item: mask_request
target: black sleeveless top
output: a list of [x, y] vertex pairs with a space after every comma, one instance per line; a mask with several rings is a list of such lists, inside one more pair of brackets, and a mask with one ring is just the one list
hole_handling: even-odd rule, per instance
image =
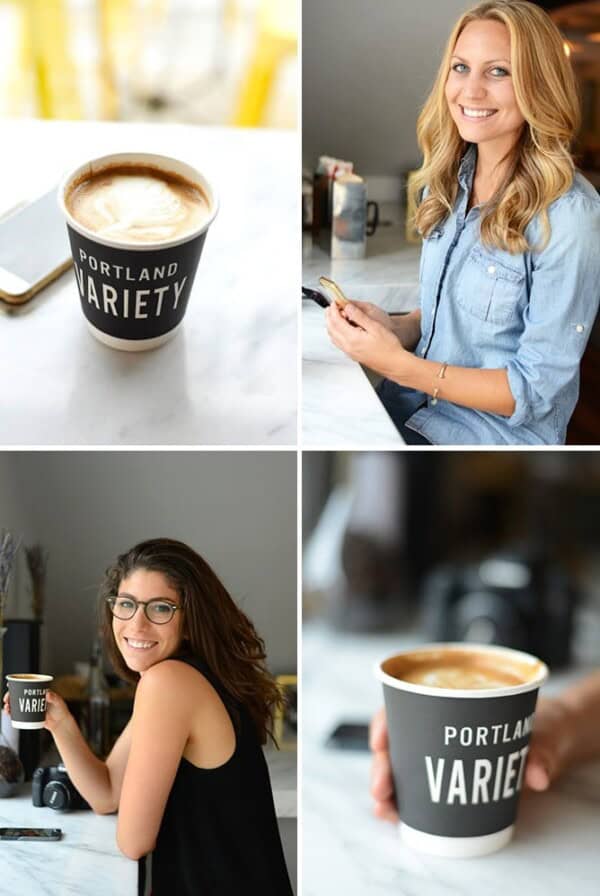
[[236, 742], [234, 753], [228, 761], [214, 769], [199, 769], [182, 756], [165, 809], [154, 851], [139, 861], [138, 896], [238, 896], [242, 894], [266, 896], [292, 896], [278, 828], [267, 764], [251, 718], [245, 707], [234, 702], [203, 662], [187, 654], [173, 658], [189, 663], [206, 677], [225, 705], [235, 730]]

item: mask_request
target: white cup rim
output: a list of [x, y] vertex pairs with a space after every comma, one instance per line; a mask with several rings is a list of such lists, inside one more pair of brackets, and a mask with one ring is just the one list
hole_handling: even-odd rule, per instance
[[[17, 683], [38, 682], [49, 682], [54, 680], [54, 676], [45, 674], [27, 673], [15, 673], [6, 675], [7, 681], [12, 681]], [[26, 678], [23, 676], [29, 676]]]
[[[121, 152], [106, 154], [87, 161], [68, 171], [61, 180], [58, 189], [58, 203], [69, 224], [77, 233], [98, 244], [112, 248], [144, 252], [171, 248], [188, 242], [206, 232], [214, 220], [219, 209], [219, 200], [212, 180], [188, 163], [167, 155], [143, 152]], [[87, 228], [73, 218], [66, 205], [65, 196], [68, 188], [73, 181], [82, 175], [95, 173], [103, 169], [120, 163], [127, 164], [146, 164], [164, 171], [176, 174], [196, 183], [207, 197], [210, 205], [210, 215], [200, 226], [172, 240], [138, 243], [107, 238]]]
[[[396, 652], [375, 664], [374, 671], [375, 677], [384, 684], [395, 689], [423, 695], [450, 698], [488, 699], [525, 693], [539, 688], [549, 675], [548, 666], [531, 654], [511, 648], [493, 645], [485, 645], [468, 642], [436, 642]], [[478, 653], [488, 653], [498, 655], [537, 667], [537, 671], [533, 678], [522, 684], [496, 688], [464, 689], [456, 689], [433, 687], [409, 682], [393, 677], [383, 670], [383, 664], [394, 658], [433, 650], [457, 650]]]

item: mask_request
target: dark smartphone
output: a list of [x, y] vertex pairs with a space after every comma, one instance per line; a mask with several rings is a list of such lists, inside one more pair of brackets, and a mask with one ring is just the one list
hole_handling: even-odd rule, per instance
[[62, 835], [62, 829], [22, 828], [0, 828], [0, 840], [7, 840], [11, 841], [22, 840], [47, 841], [57, 841], [61, 839]]
[[58, 206], [56, 188], [36, 200], [0, 220], [0, 298], [6, 302], [17, 305], [26, 301], [70, 266], [71, 258], [66, 225]]
[[349, 723], [345, 722], [338, 725], [329, 736], [326, 743], [328, 747], [340, 749], [363, 751], [369, 751], [369, 725], [362, 723]]

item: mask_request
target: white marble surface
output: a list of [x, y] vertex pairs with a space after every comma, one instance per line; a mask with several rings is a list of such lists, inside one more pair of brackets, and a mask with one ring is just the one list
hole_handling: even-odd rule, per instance
[[296, 445], [297, 433], [297, 297], [300, 275], [297, 135], [293, 133], [172, 125], [4, 120], [2, 124], [2, 168], [0, 172], [0, 214], [49, 189], [70, 168], [82, 160], [110, 152], [136, 149], [176, 156], [203, 170], [216, 185], [222, 207], [207, 237], [183, 326], [171, 342], [154, 351], [131, 354], [106, 348], [89, 334], [82, 315], [73, 270], [69, 270], [16, 314], [1, 302], [0, 325], [0, 445]]
[[[61, 827], [64, 839], [57, 842], [40, 843], [32, 842], [0, 842], [0, 896], [93, 896], [133, 896], [137, 891], [137, 864], [123, 856], [116, 845], [116, 815], [99, 816], [89, 811], [60, 813], [48, 808], [33, 807], [31, 800], [31, 786], [27, 785], [22, 793], [12, 798], [0, 799], [0, 827]], [[295, 818], [297, 801], [296, 786], [296, 751], [285, 752], [268, 749], [266, 753], [278, 818]]]
[[[302, 697], [303, 743], [302, 762], [303, 896], [384, 894], [394, 896], [504, 896], [508, 893], [525, 893], [529, 896], [576, 893], [580, 896], [594, 896], [598, 893], [600, 825], [600, 761], [571, 770], [545, 794], [523, 793], [514, 841], [498, 853], [475, 859], [439, 859], [412, 852], [400, 842], [394, 825], [373, 818], [369, 793], [370, 755], [329, 749], [324, 744], [331, 731], [341, 721], [366, 721], [382, 703], [381, 684], [373, 679], [373, 663], [403, 646], [407, 639], [396, 636], [352, 636], [333, 633], [321, 623], [305, 623], [303, 635], [303, 684]], [[559, 688], [580, 672], [551, 678], [544, 692]]]
[[[393, 449], [401, 446], [403, 441], [380, 402], [363, 368], [331, 344], [325, 327], [322, 309], [312, 302], [303, 300], [302, 329], [302, 447], [323, 448], [343, 447], [347, 450], [372, 447]], [[367, 259], [351, 261], [332, 260], [321, 248], [312, 245], [309, 235], [303, 235], [303, 285], [318, 288], [318, 278], [322, 275], [329, 276], [340, 284], [349, 298], [373, 302], [389, 312], [413, 310], [418, 304], [418, 270], [420, 246], [408, 245], [403, 241], [399, 206], [383, 206], [382, 218], [391, 221], [391, 226], [382, 229], [368, 241]]]
[[0, 826], [60, 827], [64, 833], [61, 841], [44, 843], [30, 842], [0, 842], [0, 896], [91, 896], [134, 896], [137, 889], [137, 863], [121, 855], [116, 843], [116, 815], [99, 816], [89, 811], [58, 813], [47, 807], [39, 808], [32, 805], [29, 784], [28, 792], [12, 798], [0, 800]]

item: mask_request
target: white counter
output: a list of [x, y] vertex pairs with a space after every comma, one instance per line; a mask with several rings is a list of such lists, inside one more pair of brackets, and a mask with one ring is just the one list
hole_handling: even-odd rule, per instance
[[176, 156], [205, 171], [215, 183], [220, 197], [220, 211], [208, 234], [183, 325], [172, 340], [154, 352], [126, 353], [109, 349], [93, 338], [86, 328], [72, 268], [16, 313], [0, 301], [0, 445], [240, 445], [295, 445], [297, 425], [297, 300], [300, 275], [297, 135], [293, 133], [172, 125], [153, 125], [88, 122], [51, 122], [6, 120], [2, 122], [2, 170], [0, 174], [0, 214], [51, 188], [68, 168], [82, 160], [110, 152], [136, 149]]
[[[596, 896], [599, 882], [598, 845], [600, 841], [600, 762], [591, 763], [565, 774], [546, 794], [523, 793], [514, 841], [495, 855], [465, 860], [433, 858], [412, 852], [400, 842], [394, 825], [373, 818], [369, 790], [370, 757], [367, 753], [332, 750], [324, 745], [328, 735], [339, 722], [368, 720], [383, 701], [380, 682], [375, 681], [372, 671], [375, 661], [401, 648], [404, 639], [394, 636], [358, 636], [335, 634], [320, 623], [310, 623], [303, 628], [303, 896], [339, 893], [348, 896], [414, 896], [504, 896], [508, 893], [542, 896], [573, 893], [579, 896]], [[544, 692], [563, 686], [567, 676], [552, 677]]]
[[[32, 807], [31, 798], [31, 785], [26, 785], [22, 793], [12, 798], [0, 799], [0, 827], [16, 826], [62, 828], [63, 840], [56, 842], [0, 842], [0, 896], [133, 896], [137, 893], [137, 863], [122, 856], [116, 844], [116, 815], [99, 816], [89, 811], [59, 813], [49, 808]], [[266, 753], [278, 819], [296, 819], [296, 751], [280, 752], [269, 749]]]
[[0, 896], [72, 896], [134, 896], [137, 890], [137, 863], [121, 855], [116, 843], [116, 815], [99, 816], [89, 811], [58, 813], [47, 807], [34, 807], [31, 802], [30, 784], [26, 793], [12, 798], [0, 800], [0, 825], [7, 827], [20, 826], [62, 828], [63, 840], [56, 842], [0, 842]]
[[[330, 342], [325, 326], [322, 308], [307, 300], [303, 302], [302, 327], [302, 447], [321, 448], [343, 447], [348, 450], [370, 448], [396, 449], [405, 444], [378, 398], [371, 383], [361, 365], [351, 360]], [[325, 275], [337, 281], [350, 298], [373, 302], [389, 312], [409, 311], [418, 306], [418, 268], [420, 247], [403, 243], [398, 206], [383, 206], [383, 216], [394, 223], [368, 240], [367, 259], [351, 261], [333, 261], [320, 247], [311, 245], [310, 236], [304, 235], [303, 285], [319, 289], [318, 276]]]

